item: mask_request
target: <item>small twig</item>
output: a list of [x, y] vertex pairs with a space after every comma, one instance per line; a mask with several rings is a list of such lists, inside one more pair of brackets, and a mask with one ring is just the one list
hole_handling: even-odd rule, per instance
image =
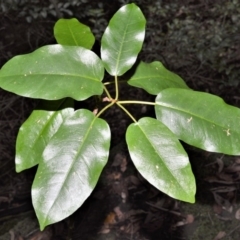
[[167, 212], [171, 213], [178, 216], [182, 216], [182, 214], [178, 212], [166, 209], [161, 207], [155, 206], [155, 205], [148, 202], [145, 203], [157, 209]]
[[238, 225], [227, 234], [226, 235], [225, 237], [229, 236], [238, 229], [240, 228], [240, 225]]

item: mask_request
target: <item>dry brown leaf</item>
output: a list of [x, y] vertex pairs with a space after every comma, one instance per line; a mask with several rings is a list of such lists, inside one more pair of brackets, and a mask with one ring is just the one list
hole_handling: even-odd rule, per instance
[[236, 190], [236, 187], [234, 186], [227, 186], [229, 187], [223, 186], [225, 187], [221, 187], [211, 188], [210, 191], [216, 193], [226, 193], [231, 192]]
[[119, 172], [115, 172], [117, 171], [113, 172], [112, 173], [107, 175], [107, 179], [117, 181], [115, 180], [120, 180], [122, 176], [123, 175]]
[[141, 214], [146, 214], [146, 211], [140, 209], [134, 210], [136, 209], [132, 209], [128, 211], [127, 214], [128, 217], [135, 216]]
[[211, 183], [214, 182], [215, 182], [220, 180], [215, 176], [211, 176], [204, 178], [204, 180]]
[[234, 212], [233, 211], [233, 206], [232, 205], [227, 208], [222, 208], [224, 209], [230, 213]]
[[234, 165], [228, 167], [228, 169], [227, 167], [225, 171], [227, 172], [234, 173], [235, 172], [239, 172], [240, 170], [240, 165], [238, 164], [232, 164]]
[[109, 226], [105, 226], [105, 224], [98, 233], [99, 234], [107, 234], [111, 231], [110, 230]]
[[232, 184], [235, 182], [231, 181], [227, 181], [221, 180], [215, 176], [210, 176], [212, 177], [206, 177], [204, 180], [210, 183], [214, 183], [229, 184], [227, 185]]
[[186, 224], [190, 224], [194, 222], [195, 219], [193, 215], [192, 214], [188, 214], [186, 217]]
[[113, 212], [110, 212], [107, 216], [104, 221], [104, 225], [111, 225], [115, 223], [116, 223], [115, 216], [117, 215]]
[[225, 216], [225, 213], [224, 215], [223, 213], [224, 216], [216, 215], [217, 218], [223, 221], [228, 221], [232, 220], [232, 217], [230, 216]]
[[125, 203], [128, 195], [128, 193], [123, 191], [121, 192], [122, 202]]
[[117, 167], [120, 166], [120, 168], [121, 172], [125, 172], [127, 168], [127, 160], [126, 156], [120, 153], [117, 153], [114, 158], [114, 160], [111, 166], [113, 167]]
[[235, 218], [238, 220], [240, 220], [240, 209], [238, 209], [235, 214]]
[[119, 221], [123, 221], [125, 218], [125, 216], [123, 212], [121, 211], [120, 206], [118, 206], [114, 208], [114, 212], [115, 212], [117, 217]]
[[120, 165], [120, 170], [123, 172], [125, 172], [127, 168], [127, 160], [125, 156], [122, 160], [121, 164]]
[[188, 214], [185, 219], [182, 220], [177, 222], [174, 226], [177, 227], [182, 226], [193, 223], [195, 218], [194, 217], [192, 214]]
[[11, 203], [10, 202], [10, 198], [9, 197], [1, 196], [0, 197], [0, 203], [5, 202]]
[[179, 221], [173, 226], [178, 227], [186, 225], [185, 221]]
[[236, 158], [235, 161], [236, 164], [240, 164], [240, 158]]
[[130, 175], [128, 178], [129, 181], [135, 185], [138, 186], [140, 183], [139, 179], [135, 176], [134, 175]]
[[220, 231], [217, 235], [213, 240], [219, 240], [225, 237], [226, 235], [227, 234], [223, 231]]
[[110, 232], [110, 226], [116, 223], [116, 214], [114, 212], [110, 212], [106, 217], [104, 221], [104, 223], [101, 229], [98, 233], [99, 234], [106, 234]]
[[217, 204], [225, 208], [226, 209], [230, 209], [228, 208], [232, 206], [231, 205], [230, 202], [219, 195], [217, 193], [213, 192], [214, 198]]
[[222, 206], [217, 204], [215, 204], [214, 203], [213, 208], [214, 213], [219, 214], [217, 215], [221, 214], [222, 210]]
[[217, 158], [216, 163], [217, 161], [218, 167], [218, 173], [221, 173], [223, 169], [224, 165], [223, 160], [222, 162], [222, 158]]
[[222, 180], [226, 181], [227, 182], [233, 183], [233, 179], [232, 175], [224, 173], [223, 171], [222, 173], [218, 174], [218, 177]]

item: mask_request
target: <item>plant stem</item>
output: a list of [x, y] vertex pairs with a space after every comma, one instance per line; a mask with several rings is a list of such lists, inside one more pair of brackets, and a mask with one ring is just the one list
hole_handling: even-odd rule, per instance
[[[111, 82], [106, 82], [102, 84], [106, 86], [107, 85], [109, 85], [115, 83], [115, 81], [109, 81]], [[118, 83], [127, 83], [127, 80], [118, 80]]]
[[117, 76], [115, 76], [115, 93], [116, 91], [115, 95], [116, 93], [115, 97], [115, 101], [117, 101], [119, 96], [118, 82]]
[[107, 88], [104, 86], [104, 90], [106, 94], [109, 99], [113, 99], [112, 98]]
[[109, 81], [111, 82], [107, 82], [103, 83], [104, 86], [109, 85], [114, 83], [114, 81]]
[[153, 102], [139, 101], [132, 100], [129, 100], [125, 101], [118, 101], [119, 104], [140, 104], [151, 105], [155, 105], [157, 104]]
[[97, 117], [99, 117], [105, 110], [109, 108], [116, 103], [114, 102], [116, 101], [112, 101], [111, 103], [106, 106], [102, 109], [101, 110], [96, 116]]
[[118, 102], [115, 103], [129, 116], [135, 123], [137, 122], [135, 118], [133, 117], [129, 111]]

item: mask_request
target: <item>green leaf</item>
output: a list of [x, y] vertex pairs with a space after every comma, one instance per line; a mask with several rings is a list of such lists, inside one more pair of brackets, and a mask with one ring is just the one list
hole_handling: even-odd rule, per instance
[[195, 194], [196, 190], [195, 179], [186, 153], [182, 146], [174, 134], [164, 125], [156, 119], [146, 117], [141, 119], [136, 123], [131, 124], [127, 129], [126, 138], [131, 158], [134, 164], [143, 177], [154, 186], [158, 189], [172, 197], [180, 200], [193, 203], [195, 200]]
[[157, 119], [164, 123], [178, 138], [189, 144], [211, 152], [218, 152], [233, 155], [240, 155], [240, 109], [227, 104], [219, 97], [206, 93], [186, 90], [184, 89], [166, 89], [157, 95], [155, 108]]
[[161, 62], [155, 61], [156, 62], [148, 63], [140, 62], [131, 78], [129, 79], [128, 84], [137, 87], [142, 88], [146, 91], [151, 94], [156, 95], [163, 90], [167, 88], [184, 88], [189, 89], [185, 82], [182, 79], [182, 78], [172, 72], [168, 70], [163, 66]]
[[91, 31], [89, 27], [79, 22], [76, 18], [71, 18], [73, 19], [59, 19], [56, 23], [54, 27], [54, 34], [55, 38], [59, 44], [73, 46], [79, 46], [84, 47], [88, 49], [91, 49], [95, 41], [95, 38]]
[[42, 160], [38, 168], [32, 188], [32, 199], [34, 207], [36, 213], [42, 230], [48, 225], [59, 221], [67, 217], [79, 208], [88, 197], [94, 188], [97, 182], [102, 170], [108, 159], [110, 143], [110, 130], [108, 124], [103, 120], [95, 117], [93, 113], [84, 109], [77, 111], [66, 119], [55, 134], [48, 143], [42, 155]]
[[37, 109], [35, 109], [29, 117], [23, 124], [20, 128], [17, 138], [16, 147], [16, 158], [15, 156], [16, 171], [19, 172], [32, 167], [38, 164], [41, 158], [41, 156], [46, 146], [52, 137], [58, 130], [65, 118], [66, 118], [74, 112], [74, 108], [66, 108], [69, 107], [73, 107], [73, 100], [69, 99], [60, 99], [62, 100], [52, 101], [51, 102], [43, 100], [40, 104]]
[[118, 10], [116, 14], [112, 18], [109, 23], [109, 24], [104, 33], [101, 42], [101, 57], [103, 61], [105, 67], [109, 74], [115, 76], [121, 76], [128, 70], [132, 67], [136, 60], [137, 56], [141, 49], [145, 35], [145, 27], [146, 21], [144, 16], [141, 11], [136, 5], [132, 3], [124, 6]]
[[6, 90], [22, 96], [50, 100], [55, 100], [67, 97], [70, 97], [77, 100], [84, 100], [94, 95], [100, 95], [103, 91], [103, 85], [101, 81], [104, 75], [104, 68], [101, 61], [97, 55], [91, 51], [81, 47], [71, 46], [64, 46], [56, 44], [58, 45], [50, 45], [42, 47], [32, 53], [24, 55], [17, 56], [8, 61], [2, 68], [0, 72], [0, 87]]

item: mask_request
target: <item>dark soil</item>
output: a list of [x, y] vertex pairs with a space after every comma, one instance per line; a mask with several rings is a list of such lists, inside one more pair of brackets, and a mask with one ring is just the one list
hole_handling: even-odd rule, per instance
[[[109, 123], [112, 133], [111, 151], [109, 161], [102, 174], [98, 184], [90, 197], [72, 216], [61, 222], [48, 227], [41, 233], [31, 203], [31, 185], [37, 168], [35, 168], [19, 173], [15, 172], [14, 160], [16, 136], [19, 128], [29, 115], [36, 105], [38, 101], [17, 96], [0, 89], [0, 240], [8, 239], [23, 240], [73, 239], [90, 240], [122, 240], [133, 239], [137, 240], [176, 239], [227, 239], [235, 240], [240, 239], [239, 214], [240, 209], [239, 198], [239, 158], [206, 152], [184, 145], [188, 153], [196, 179], [198, 189], [195, 204], [189, 204], [177, 201], [167, 196], [154, 188], [138, 173], [131, 161], [124, 139], [126, 128], [132, 121], [118, 108], [113, 108], [103, 116]], [[160, 60], [169, 68], [184, 78], [189, 86], [195, 90], [209, 92], [220, 96], [229, 104], [239, 106], [240, 48], [240, 27], [233, 16], [238, 17], [238, 11], [239, 5], [234, 5], [233, 1], [216, 1], [216, 6], [210, 1], [169, 1], [165, 5], [159, 1], [140, 1], [133, 1], [140, 5], [148, 21], [148, 26], [144, 48], [139, 57], [147, 61]], [[19, 13], [23, 10], [19, 8], [0, 13], [0, 67], [9, 59], [16, 55], [30, 52], [43, 45], [55, 43], [52, 32], [56, 18], [52, 17], [33, 19], [31, 23], [26, 23], [26, 16], [20, 18]], [[99, 41], [108, 21], [115, 11], [121, 6], [123, 1], [114, 1], [112, 5], [107, 1], [86, 1], [81, 8], [70, 9], [78, 19], [91, 26]], [[121, 99], [139, 99], [152, 100], [152, 96], [139, 89], [129, 88], [122, 84], [122, 93]], [[152, 107], [135, 106], [128, 108], [138, 120], [141, 116], [155, 116]], [[91, 100], [84, 103], [93, 111], [93, 104]], [[101, 9], [101, 14], [94, 14], [90, 12], [94, 9]], [[42, 8], [49, 5], [43, 1], [38, 1]], [[30, 7], [27, 2], [25, 7]]]

